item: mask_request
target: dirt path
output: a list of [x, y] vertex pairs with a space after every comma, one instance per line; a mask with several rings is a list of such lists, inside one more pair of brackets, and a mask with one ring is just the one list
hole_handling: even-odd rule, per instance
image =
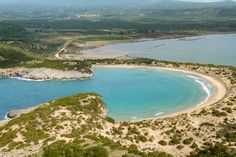
[[61, 55], [62, 53], [63, 55], [63, 53], [68, 47], [75, 39], [71, 39], [67, 40], [64, 44], [63, 48], [58, 51], [55, 55], [56, 58], [60, 60], [64, 60], [64, 59]]

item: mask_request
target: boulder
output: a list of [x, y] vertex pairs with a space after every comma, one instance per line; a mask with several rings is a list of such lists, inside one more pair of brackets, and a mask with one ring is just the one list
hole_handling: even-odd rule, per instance
[[17, 110], [12, 110], [14, 111], [10, 111], [7, 115], [8, 118], [12, 119], [20, 115], [21, 113], [21, 111]]

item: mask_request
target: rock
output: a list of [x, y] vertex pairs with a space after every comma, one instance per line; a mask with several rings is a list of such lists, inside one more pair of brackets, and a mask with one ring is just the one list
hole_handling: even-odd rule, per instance
[[12, 110], [14, 111], [10, 111], [7, 115], [8, 118], [12, 119], [20, 115], [21, 113], [21, 111], [17, 110]]
[[13, 68], [11, 69], [0, 69], [0, 72], [1, 76], [8, 77], [19, 77], [27, 79], [40, 80], [77, 80], [81, 79], [92, 78], [94, 74], [90, 73], [82, 73], [78, 71], [72, 70], [68, 70], [66, 71], [53, 69], [45, 68]]

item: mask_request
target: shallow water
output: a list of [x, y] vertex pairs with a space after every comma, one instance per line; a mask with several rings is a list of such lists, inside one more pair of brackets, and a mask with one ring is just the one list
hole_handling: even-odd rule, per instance
[[127, 55], [137, 57], [141, 57], [157, 59], [162, 60], [182, 62], [188, 62], [209, 64], [230, 65], [236, 66], [236, 34], [230, 34], [226, 35], [211, 35], [192, 37], [181, 39], [154, 40], [146, 40], [138, 42], [128, 43], [123, 43], [110, 45], [106, 47], [99, 48], [85, 51], [86, 56], [91, 57], [91, 56], [100, 57], [105, 56], [114, 57]]
[[211, 84], [197, 77], [190, 76], [184, 73], [149, 69], [135, 68], [137, 69], [113, 68], [95, 68], [94, 72], [95, 74], [95, 78], [90, 80], [74, 81], [43, 81], [39, 82], [35, 81], [27, 81], [11, 78], [4, 78], [0, 79], [0, 119], [3, 119], [7, 112], [14, 109], [20, 109], [29, 107], [61, 97], [84, 92], [96, 92], [104, 96], [104, 98], [109, 110], [109, 115], [118, 120], [138, 120], [172, 113], [189, 108], [205, 100], [209, 96], [209, 92], [213, 92], [214, 90]]

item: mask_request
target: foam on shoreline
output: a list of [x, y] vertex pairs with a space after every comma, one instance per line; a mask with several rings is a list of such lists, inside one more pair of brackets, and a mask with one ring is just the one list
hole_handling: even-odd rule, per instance
[[205, 81], [198, 77], [191, 75], [186, 75], [189, 77], [194, 79], [195, 81], [195, 82], [199, 83], [204, 91], [206, 92], [207, 96], [199, 105], [206, 103], [210, 98], [213, 93], [211, 91], [207, 85], [207, 83]]
[[[9, 78], [25, 81], [31, 81], [38, 82], [49, 81], [53, 81], [49, 79], [50, 80], [44, 79], [29, 79], [21, 77], [9, 77]], [[58, 79], [60, 80], [55, 79], [54, 81], [74, 81], [78, 79], [60, 79]], [[82, 78], [80, 79], [78, 80], [86, 80], [90, 78]], [[93, 78], [95, 77], [91, 77], [91, 79]], [[1, 76], [0, 78], [1, 80]]]
[[45, 81], [47, 80], [39, 79], [41, 80], [29, 79], [21, 77], [8, 77], [10, 78], [24, 81], [33, 81], [40, 82]]
[[4, 117], [4, 120], [10, 120], [10, 118], [8, 118], [7, 113]]
[[164, 114], [164, 112], [160, 112], [153, 115], [156, 117], [157, 117], [163, 114]]

